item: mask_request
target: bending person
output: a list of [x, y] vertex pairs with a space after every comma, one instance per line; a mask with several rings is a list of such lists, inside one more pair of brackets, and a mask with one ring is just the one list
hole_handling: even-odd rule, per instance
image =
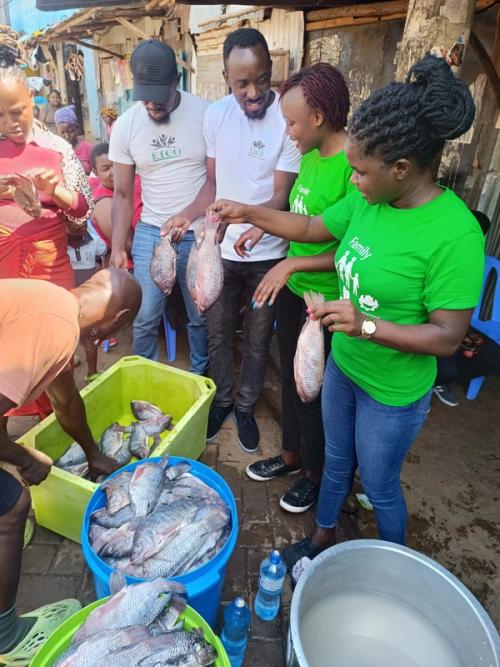
[[287, 548], [283, 555], [289, 568], [303, 555], [311, 558], [335, 542], [335, 529], [357, 467], [366, 493], [374, 508], [381, 539], [404, 544], [407, 524], [407, 509], [399, 480], [404, 459], [427, 417], [436, 373], [436, 356], [451, 356], [460, 345], [480, 294], [484, 261], [484, 237], [474, 216], [453, 192], [435, 183], [433, 168], [446, 140], [460, 136], [471, 126], [475, 113], [474, 102], [466, 85], [454, 76], [446, 62], [430, 55], [411, 68], [406, 83], [393, 82], [372, 94], [354, 113], [349, 125], [345, 153], [354, 171], [352, 181], [359, 188], [319, 216], [311, 217], [222, 201], [212, 207], [227, 223], [251, 222], [267, 232], [307, 244], [338, 239], [340, 244], [335, 257], [342, 299], [317, 306], [312, 314], [335, 334], [325, 372], [322, 399], [322, 410], [326, 443], [324, 467], [316, 517], [316, 529], [311, 537]]
[[[90, 342], [97, 338], [104, 338], [132, 320], [139, 309], [141, 298], [140, 287], [127, 272], [105, 270], [98, 273], [76, 290], [68, 291], [45, 281], [10, 279], [0, 280], [0, 336], [2, 343], [0, 350], [0, 418], [11, 408], [37, 396], [46, 389], [52, 403], [56, 417], [64, 430], [81, 445], [87, 455], [92, 478], [109, 473], [118, 468], [117, 463], [99, 452], [87, 423], [84, 405], [68, 367], [80, 336]], [[2, 564], [0, 572], [0, 660], [7, 664], [28, 665], [45, 638], [80, 606], [77, 600], [68, 600], [52, 604], [21, 617], [16, 614], [15, 603], [20, 573], [24, 528], [30, 505], [29, 491], [12, 474], [0, 468], [0, 556]], [[4, 429], [0, 426], [0, 461], [14, 466], [26, 486], [43, 482], [50, 470], [53, 461], [44, 453], [18, 444], [10, 440]]]

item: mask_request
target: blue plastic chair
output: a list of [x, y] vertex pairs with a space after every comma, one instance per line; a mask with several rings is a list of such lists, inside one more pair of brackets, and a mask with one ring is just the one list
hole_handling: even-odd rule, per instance
[[[487, 255], [485, 266], [485, 271], [480, 301], [473, 314], [471, 320], [471, 326], [478, 331], [482, 333], [492, 340], [497, 344], [500, 344], [500, 260]], [[491, 319], [487, 320], [480, 319], [480, 314], [483, 304], [485, 288], [488, 282], [488, 278], [494, 270], [496, 273], [496, 281]], [[472, 400], [476, 398], [480, 390], [484, 380], [484, 376], [471, 379], [466, 395], [467, 399]]]
[[176, 331], [171, 325], [168, 319], [167, 313], [167, 309], [165, 307], [163, 314], [163, 322], [165, 333], [166, 344], [167, 360], [169, 362], [175, 361], [176, 357]]

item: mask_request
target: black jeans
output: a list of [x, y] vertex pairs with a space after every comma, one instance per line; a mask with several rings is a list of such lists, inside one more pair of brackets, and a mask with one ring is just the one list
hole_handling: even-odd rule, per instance
[[[283, 449], [287, 451], [300, 451], [304, 470], [317, 471], [322, 469], [324, 458], [324, 438], [321, 408], [321, 394], [311, 403], [303, 403], [297, 393], [294, 376], [294, 358], [300, 333], [306, 318], [306, 305], [304, 300], [293, 293], [285, 286], [278, 295], [276, 306], [277, 333], [280, 356], [282, 395], [282, 425]], [[331, 352], [331, 333], [323, 327], [325, 342], [325, 361]]]
[[230, 406], [233, 401], [232, 396], [234, 364], [234, 333], [237, 325], [240, 305], [243, 297], [246, 305], [244, 332], [244, 350], [235, 402], [235, 406], [242, 411], [251, 413], [262, 389], [269, 350], [275, 313], [275, 308], [266, 305], [259, 309], [252, 309], [252, 298], [255, 290], [262, 278], [279, 260], [248, 262], [237, 262], [223, 259], [224, 271], [224, 287], [219, 299], [206, 313], [208, 332], [209, 362], [211, 374], [217, 387], [213, 406]]

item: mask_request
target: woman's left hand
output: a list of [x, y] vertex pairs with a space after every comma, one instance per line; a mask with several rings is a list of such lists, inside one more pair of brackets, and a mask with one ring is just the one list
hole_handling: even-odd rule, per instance
[[341, 300], [325, 302], [314, 307], [310, 312], [314, 319], [321, 319], [323, 325], [331, 332], [343, 332], [352, 337], [357, 337], [361, 335], [361, 329], [363, 321], [367, 318], [354, 306], [350, 300], [343, 299]]
[[54, 195], [56, 188], [60, 184], [59, 177], [54, 170], [41, 170], [33, 174], [32, 178], [35, 188], [39, 191], [50, 197]]

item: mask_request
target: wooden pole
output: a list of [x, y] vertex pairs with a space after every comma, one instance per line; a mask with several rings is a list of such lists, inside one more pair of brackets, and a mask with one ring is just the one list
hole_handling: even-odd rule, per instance
[[[458, 44], [463, 44], [462, 50], [466, 48], [469, 38], [475, 6], [475, 0], [409, 0], [407, 16], [403, 36], [398, 48], [396, 59], [396, 80], [404, 80], [408, 71], [412, 65], [430, 51], [441, 54], [450, 55], [454, 46]], [[458, 70], [461, 63], [461, 58], [457, 65]]]

